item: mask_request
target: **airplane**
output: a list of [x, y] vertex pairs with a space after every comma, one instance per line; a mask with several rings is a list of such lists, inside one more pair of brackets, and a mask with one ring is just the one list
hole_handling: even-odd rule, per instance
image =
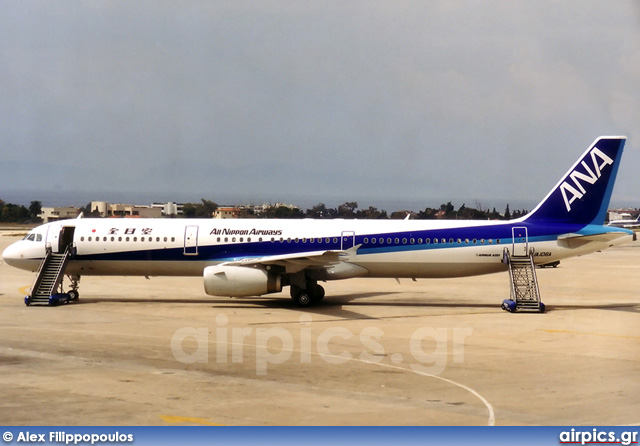
[[537, 266], [623, 244], [634, 239], [634, 232], [627, 229], [603, 226], [626, 139], [620, 136], [603, 136], [596, 139], [533, 211], [520, 218], [506, 221], [438, 220], [367, 220], [345, 219], [322, 220], [242, 219], [225, 220], [209, 219], [104, 219], [85, 218], [48, 223], [34, 228], [23, 239], [8, 246], [3, 253], [3, 260], [11, 266], [33, 272], [37, 271], [48, 251], [61, 253], [71, 248], [71, 257], [65, 272], [71, 281], [70, 297], [78, 298], [78, 282], [81, 276], [202, 276], [206, 294], [215, 296], [248, 297], [280, 292], [288, 285], [293, 300], [300, 306], [307, 306], [323, 300], [326, 291], [318, 282], [360, 277], [383, 278], [451, 278], [505, 272], [509, 267], [503, 260], [504, 254], [525, 255], [532, 253]]
[[640, 214], [636, 220], [625, 219], [619, 220], [614, 220], [609, 223], [608, 226], [613, 227], [618, 227], [630, 229], [635, 229], [640, 228]]

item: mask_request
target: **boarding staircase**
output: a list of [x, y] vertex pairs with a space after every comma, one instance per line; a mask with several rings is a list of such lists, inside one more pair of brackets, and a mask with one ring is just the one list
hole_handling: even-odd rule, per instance
[[27, 305], [48, 305], [53, 303], [57, 303], [57, 299], [52, 300], [52, 296], [59, 294], [55, 291], [61, 286], [66, 267], [71, 258], [73, 247], [69, 245], [62, 254], [53, 253], [51, 247], [47, 247], [47, 253], [39, 268], [37, 276], [32, 288], [32, 295], [27, 297]]
[[541, 301], [535, 268], [533, 249], [529, 251], [528, 255], [514, 255], [509, 253], [508, 249], [505, 249], [504, 258], [505, 264], [508, 262], [511, 288], [511, 299], [503, 301], [502, 309], [512, 312], [519, 311], [527, 311], [544, 312], [545, 308]]

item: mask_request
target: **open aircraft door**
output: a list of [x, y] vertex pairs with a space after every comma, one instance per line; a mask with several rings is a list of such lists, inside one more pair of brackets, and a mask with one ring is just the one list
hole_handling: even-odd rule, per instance
[[74, 240], [75, 226], [63, 226], [60, 231], [60, 234], [58, 242], [58, 253], [64, 253], [68, 247], [73, 246]]
[[52, 252], [60, 254], [64, 253], [68, 246], [73, 246], [74, 240], [75, 226], [48, 226], [45, 238], [45, 245], [47, 248], [51, 248]]

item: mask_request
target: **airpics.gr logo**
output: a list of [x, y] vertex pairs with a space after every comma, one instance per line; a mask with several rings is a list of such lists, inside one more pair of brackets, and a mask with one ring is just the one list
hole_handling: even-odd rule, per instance
[[[601, 176], [602, 169], [608, 165], [612, 165], [614, 161], [600, 150], [595, 146], [590, 153], [592, 168], [588, 166], [587, 162], [583, 160], [581, 164], [585, 171], [581, 172], [576, 169], [571, 172], [568, 179], [572, 179], [573, 186], [566, 180], [559, 186], [566, 206], [567, 212], [571, 212], [571, 205], [574, 201], [583, 197], [587, 192], [581, 181], [585, 182], [592, 185], [596, 183]], [[569, 192], [570, 196], [567, 195]]]
[[590, 444], [619, 444], [625, 446], [639, 443], [637, 442], [638, 431], [624, 431], [620, 432], [600, 430], [596, 428], [588, 431], [573, 428], [569, 431], [564, 431], [559, 434], [559, 444], [579, 444], [583, 445]]

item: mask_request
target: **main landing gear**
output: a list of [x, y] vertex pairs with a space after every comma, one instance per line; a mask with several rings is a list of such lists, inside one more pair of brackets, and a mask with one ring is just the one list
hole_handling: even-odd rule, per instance
[[305, 307], [321, 301], [325, 295], [325, 291], [323, 287], [319, 285], [314, 281], [307, 281], [305, 288], [292, 284], [290, 287], [290, 291], [291, 297], [298, 306]]

